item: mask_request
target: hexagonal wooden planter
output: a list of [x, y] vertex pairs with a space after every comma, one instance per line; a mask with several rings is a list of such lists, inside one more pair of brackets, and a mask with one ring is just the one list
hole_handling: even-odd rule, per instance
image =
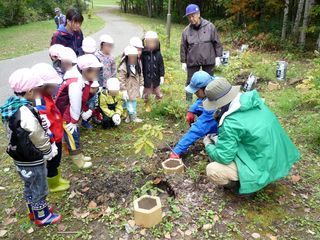
[[170, 158], [162, 162], [162, 166], [165, 172], [168, 173], [179, 173], [184, 172], [184, 165], [181, 159], [176, 159]]
[[140, 226], [147, 228], [149, 228], [161, 222], [162, 220], [162, 209], [160, 199], [159, 197], [144, 195], [134, 201], [134, 215], [135, 223]]

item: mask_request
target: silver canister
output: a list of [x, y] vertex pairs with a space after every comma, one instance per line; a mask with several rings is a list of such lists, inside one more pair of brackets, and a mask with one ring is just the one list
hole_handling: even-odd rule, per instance
[[288, 64], [286, 61], [277, 61], [276, 77], [277, 79], [282, 81], [286, 79], [286, 75]]
[[228, 65], [229, 61], [230, 52], [228, 51], [223, 51], [221, 59], [222, 59], [221, 62], [223, 65]]

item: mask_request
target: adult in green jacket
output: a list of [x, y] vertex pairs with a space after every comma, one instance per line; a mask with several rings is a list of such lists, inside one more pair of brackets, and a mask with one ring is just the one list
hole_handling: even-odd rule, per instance
[[215, 161], [207, 165], [207, 175], [211, 179], [218, 185], [231, 186], [238, 184], [240, 194], [246, 194], [255, 192], [261, 189], [270, 183], [287, 175], [293, 164], [300, 159], [300, 153], [281, 126], [275, 114], [271, 112], [259, 95], [257, 91], [252, 91], [241, 93], [240, 86], [231, 86], [227, 80], [223, 79], [218, 79], [208, 85], [205, 92], [208, 99], [204, 103], [204, 108], [208, 110], [217, 109], [215, 117], [219, 123], [218, 134], [218, 138], [214, 138], [207, 136], [204, 140], [206, 151], [211, 161]]

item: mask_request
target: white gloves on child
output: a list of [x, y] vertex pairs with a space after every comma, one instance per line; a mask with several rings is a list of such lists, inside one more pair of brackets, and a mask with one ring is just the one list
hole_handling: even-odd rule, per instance
[[186, 63], [182, 63], [181, 68], [183, 71], [187, 72], [187, 64]]
[[112, 120], [116, 126], [120, 125], [121, 121], [121, 119], [120, 115], [116, 113], [116, 115], [115, 113], [112, 117]]
[[221, 64], [221, 58], [220, 57], [216, 57], [215, 60], [215, 67], [219, 67]]
[[83, 120], [87, 121], [92, 115], [92, 110], [91, 109], [87, 110], [87, 111], [82, 113], [81, 116]]
[[45, 161], [49, 161], [53, 158], [58, 154], [58, 149], [55, 143], [54, 142], [51, 146], [51, 151], [50, 153], [43, 156], [43, 158]]
[[124, 101], [128, 101], [129, 99], [128, 93], [125, 89], [125, 91], [122, 91], [122, 97]]
[[77, 124], [73, 123], [69, 122], [71, 123], [69, 123], [66, 125], [66, 129], [72, 134], [76, 131], [77, 133]]
[[160, 85], [164, 84], [164, 77], [162, 77], [164, 76], [160, 77]]
[[50, 128], [51, 124], [49, 120], [50, 119], [48, 119], [46, 114], [41, 114], [40, 117], [42, 122], [42, 126], [45, 130], [46, 131]]
[[143, 97], [144, 87], [145, 86], [140, 86], [140, 90], [139, 88], [140, 94], [141, 99]]

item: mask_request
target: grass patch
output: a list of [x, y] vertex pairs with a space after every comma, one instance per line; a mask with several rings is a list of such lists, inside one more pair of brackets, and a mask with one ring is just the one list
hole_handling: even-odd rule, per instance
[[[28, 54], [48, 48], [50, 46], [51, 38], [56, 29], [56, 26], [52, 18], [52, 20], [43, 21], [5, 28], [0, 28], [0, 52], [1, 50], [0, 60], [16, 57]], [[87, 18], [87, 15], [84, 15], [85, 20], [84, 21], [82, 27], [83, 32], [85, 36], [93, 33], [104, 27], [105, 22], [99, 16], [95, 15], [90, 19]]]

